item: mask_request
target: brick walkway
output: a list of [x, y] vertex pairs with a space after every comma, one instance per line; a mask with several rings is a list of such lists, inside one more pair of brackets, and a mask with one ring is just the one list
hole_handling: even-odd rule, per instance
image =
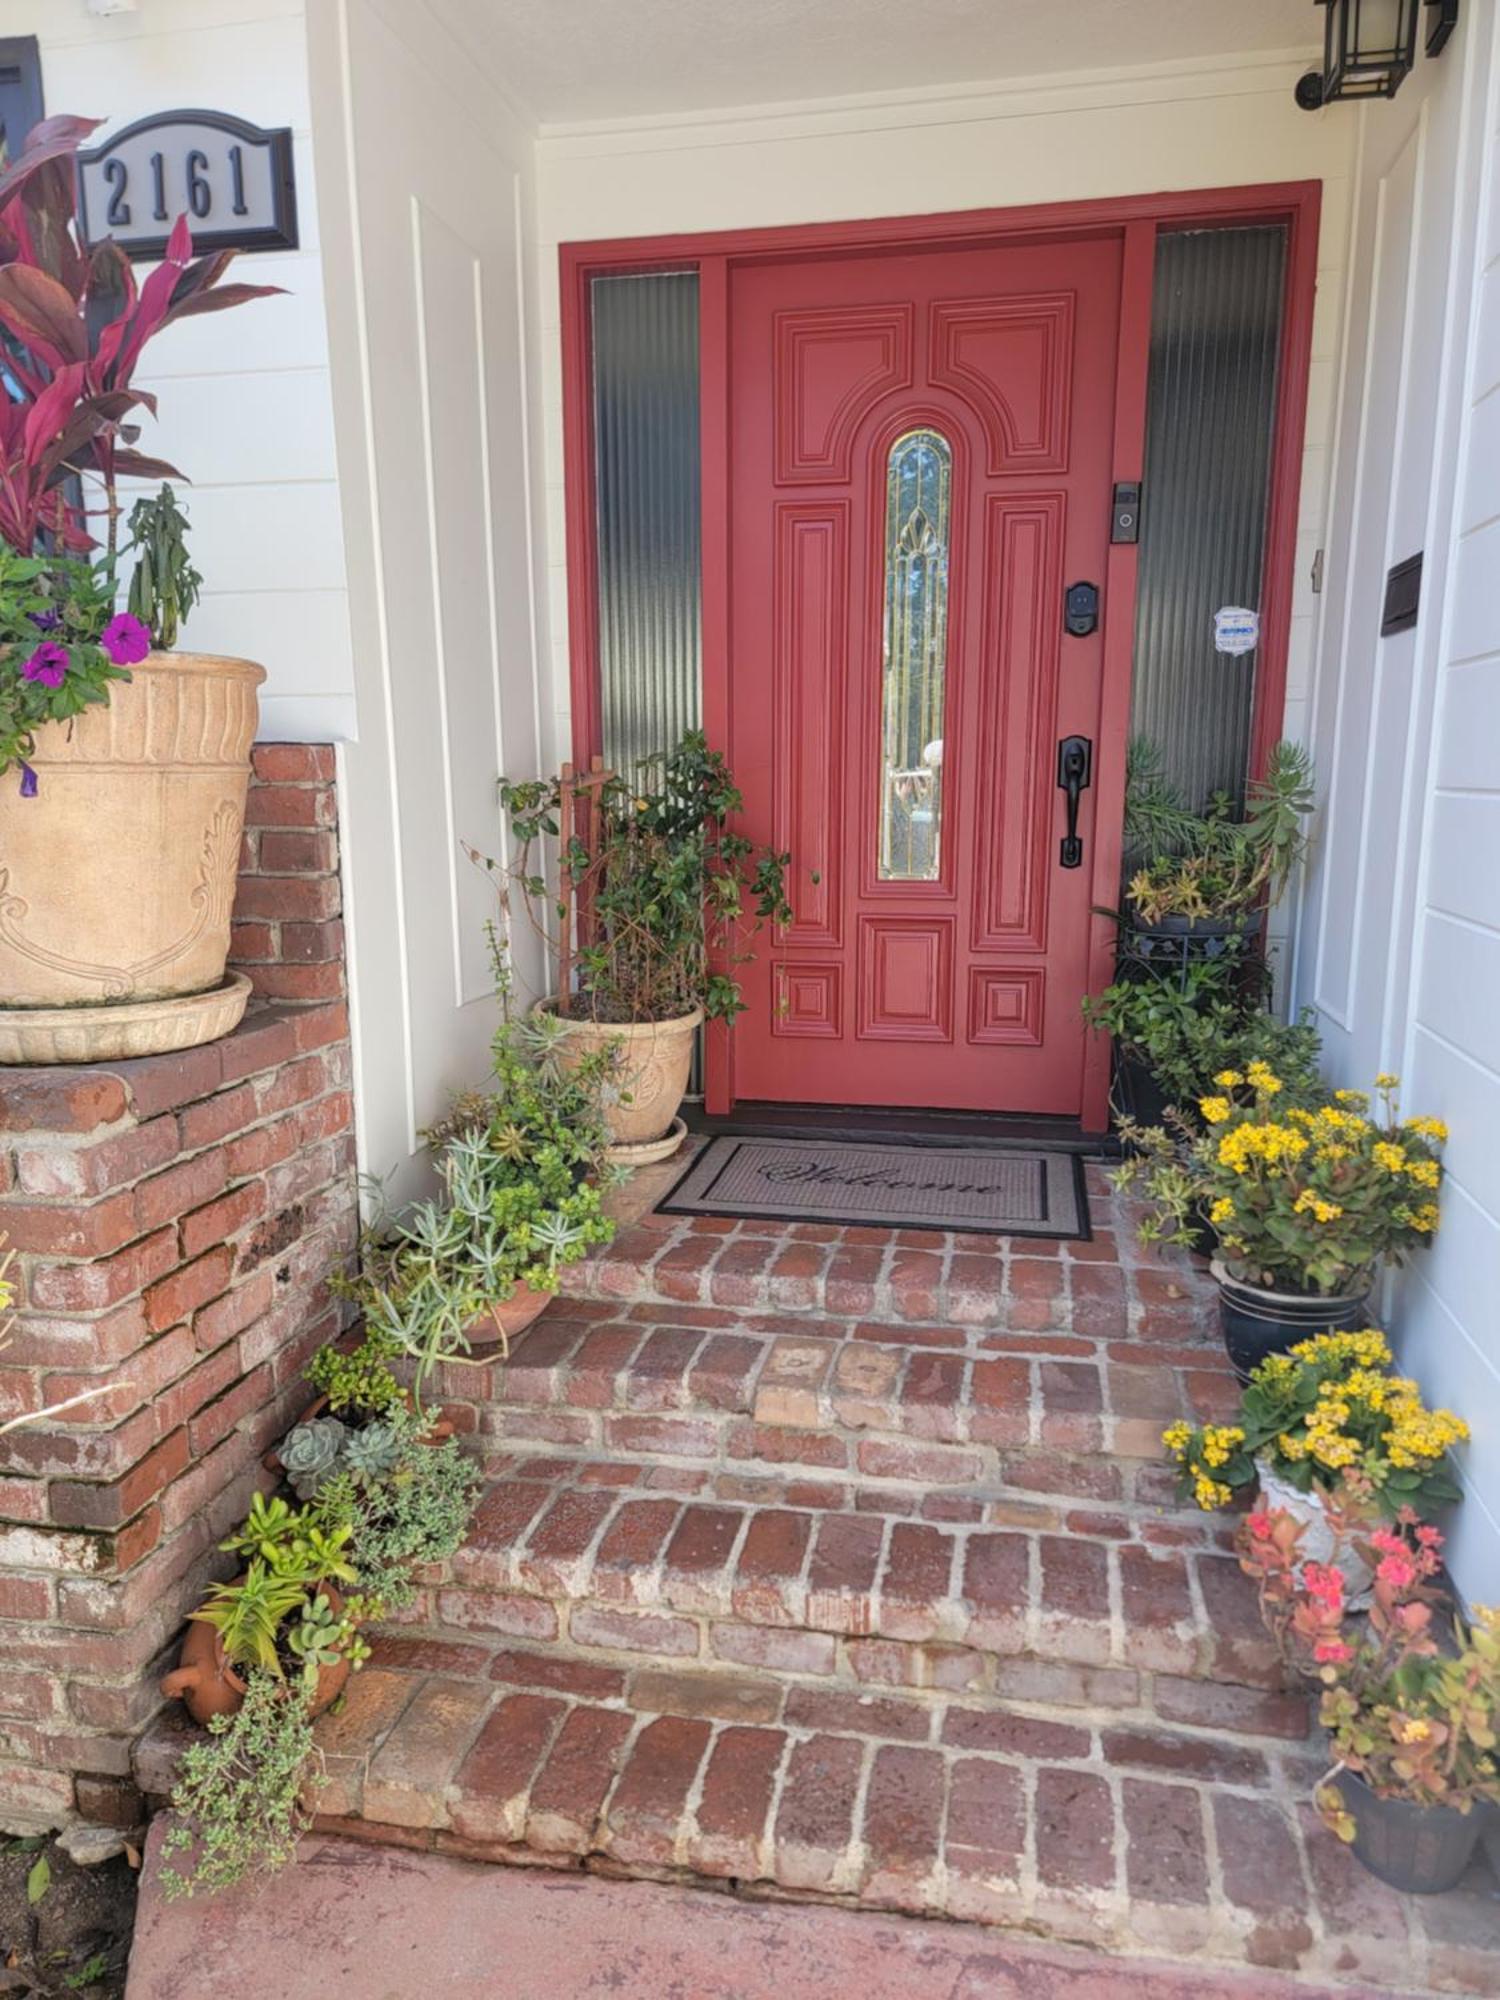
[[[477, 1857], [703, 1881], [1014, 1927], [1123, 1954], [1165, 1953], [1378, 1991], [1500, 1992], [1500, 1890], [1481, 1864], [1463, 1892], [1421, 1904], [1384, 1891], [1315, 1822], [1305, 1801], [1321, 1769], [1303, 1691], [1283, 1686], [1222, 1521], [1178, 1508], [1160, 1462], [1159, 1430], [1179, 1413], [1220, 1414], [1235, 1396], [1202, 1277], [1140, 1256], [1101, 1178], [1094, 1181], [1095, 1240], [1072, 1244], [647, 1218], [630, 1226], [500, 1365], [454, 1371], [445, 1387], [491, 1478], [471, 1543], [381, 1638], [343, 1713], [319, 1725], [329, 1772], [321, 1824], [344, 1834]], [[138, 1772], [147, 1790], [165, 1790], [182, 1726], [170, 1716], [143, 1745]]]

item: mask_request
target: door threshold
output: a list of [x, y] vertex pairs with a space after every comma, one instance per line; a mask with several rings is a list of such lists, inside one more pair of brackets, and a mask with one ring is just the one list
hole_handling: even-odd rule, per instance
[[710, 1117], [699, 1100], [683, 1103], [682, 1114], [690, 1130], [707, 1136], [780, 1137], [856, 1140], [911, 1144], [963, 1143], [1004, 1149], [1045, 1147], [1091, 1157], [1104, 1153], [1107, 1135], [1085, 1132], [1079, 1120], [1033, 1114], [986, 1113], [956, 1110], [739, 1102], [727, 1117]]

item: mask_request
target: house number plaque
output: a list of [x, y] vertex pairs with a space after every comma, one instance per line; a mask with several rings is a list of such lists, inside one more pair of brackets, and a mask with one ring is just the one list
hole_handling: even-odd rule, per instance
[[79, 210], [82, 233], [90, 244], [111, 237], [133, 258], [158, 258], [164, 253], [170, 229], [179, 215], [186, 215], [195, 253], [217, 250], [296, 249], [298, 242], [291, 132], [286, 128], [267, 130], [228, 114], [202, 110], [178, 110], [155, 114], [127, 126], [102, 145], [79, 154]]

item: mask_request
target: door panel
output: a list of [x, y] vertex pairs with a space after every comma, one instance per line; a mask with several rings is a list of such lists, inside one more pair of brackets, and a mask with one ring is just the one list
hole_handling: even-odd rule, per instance
[[1103, 666], [1101, 631], [1070, 638], [1062, 627], [1066, 585], [1104, 582], [1121, 257], [1117, 238], [1023, 247], [963, 249], [746, 266], [731, 272], [731, 562], [730, 757], [746, 798], [746, 831], [793, 853], [792, 916], [742, 969], [749, 1007], [732, 1036], [732, 1095], [749, 1099], [1076, 1113], [1081, 1108], [1094, 797], [1082, 795], [1083, 867], [1059, 867], [1065, 796], [1057, 787], [1058, 739], [1097, 736]]

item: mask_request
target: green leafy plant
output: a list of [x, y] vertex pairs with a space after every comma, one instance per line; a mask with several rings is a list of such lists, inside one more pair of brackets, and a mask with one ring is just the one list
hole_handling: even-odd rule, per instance
[[1253, 1064], [1266, 1066], [1281, 1079], [1286, 1102], [1309, 1103], [1321, 1096], [1320, 1041], [1310, 1013], [1290, 1025], [1268, 1013], [1261, 996], [1265, 982], [1231, 956], [1189, 961], [1178, 978], [1167, 980], [1146, 973], [1119, 979], [1083, 1004], [1088, 1026], [1113, 1037], [1118, 1054], [1146, 1069], [1168, 1102], [1195, 1123], [1198, 1099], [1213, 1092], [1213, 1078], [1225, 1069], [1245, 1071]]
[[1299, 1492], [1319, 1491], [1369, 1502], [1393, 1519], [1405, 1508], [1429, 1508], [1459, 1500], [1460, 1490], [1445, 1468], [1448, 1450], [1468, 1437], [1468, 1425], [1448, 1410], [1427, 1410], [1415, 1381], [1394, 1375], [1390, 1346], [1377, 1329], [1319, 1335], [1262, 1361], [1250, 1375], [1235, 1423], [1224, 1425], [1173, 1424], [1162, 1440], [1178, 1469], [1180, 1490], [1207, 1510], [1221, 1506], [1256, 1480], [1261, 1462]]
[[1401, 1262], [1415, 1248], [1430, 1242], [1439, 1224], [1440, 1148], [1448, 1133], [1441, 1120], [1425, 1117], [1400, 1120], [1393, 1076], [1377, 1078], [1378, 1116], [1363, 1092], [1341, 1089], [1317, 1106], [1281, 1105], [1283, 1081], [1264, 1064], [1252, 1063], [1245, 1071], [1223, 1070], [1196, 1108], [1207, 1129], [1198, 1135], [1160, 1127], [1134, 1133], [1135, 1154], [1114, 1175], [1118, 1187], [1143, 1186], [1151, 1209], [1138, 1228], [1142, 1239], [1192, 1247], [1198, 1218], [1204, 1215], [1218, 1234], [1221, 1255], [1231, 1275], [1251, 1285], [1330, 1296], [1348, 1292], [1368, 1281], [1382, 1260]]
[[[275, 1870], [291, 1859], [299, 1835], [311, 1821], [308, 1798], [321, 1782], [305, 1689], [266, 1672], [249, 1673], [244, 1704], [231, 1716], [212, 1719], [209, 1740], [188, 1746], [172, 1801], [177, 1819], [164, 1838], [162, 1880], [168, 1897], [225, 1889], [253, 1874]], [[184, 1875], [171, 1857], [194, 1851], [194, 1866]]]
[[545, 935], [548, 912], [566, 925], [570, 904], [554, 903], [538, 857], [543, 840], [561, 840], [559, 860], [573, 887], [572, 911], [578, 913], [577, 990], [568, 996], [569, 1012], [595, 1023], [636, 1023], [680, 1018], [701, 1007], [708, 1017], [732, 1021], [744, 1004], [734, 968], [745, 960], [747, 935], [764, 922], [790, 920], [784, 880], [791, 856], [759, 847], [729, 825], [744, 803], [723, 758], [697, 730], [688, 732], [670, 754], [645, 761], [631, 774], [500, 783], [500, 797], [519, 848], [513, 873]]
[[[1248, 1517], [1239, 1539], [1241, 1566], [1256, 1584], [1262, 1612], [1285, 1658], [1300, 1671], [1323, 1683], [1319, 1720], [1329, 1732], [1338, 1770], [1355, 1772], [1376, 1796], [1466, 1812], [1500, 1802], [1500, 1610], [1476, 1607], [1470, 1619], [1454, 1613], [1447, 1633], [1439, 1629], [1441, 1532], [1419, 1522], [1408, 1508], [1393, 1526], [1373, 1529], [1368, 1542], [1375, 1561], [1372, 1603], [1367, 1617], [1350, 1617], [1344, 1576], [1339, 1567], [1301, 1561], [1299, 1526], [1278, 1510], [1263, 1510]], [[1344, 1842], [1355, 1839], [1356, 1824], [1338, 1787], [1325, 1781], [1315, 1796], [1324, 1823]]]
[[316, 1578], [291, 1567], [276, 1569], [257, 1557], [250, 1562], [242, 1576], [215, 1587], [207, 1601], [189, 1616], [215, 1629], [229, 1664], [238, 1669], [256, 1668], [279, 1679], [283, 1672], [280, 1651], [282, 1630], [289, 1619], [303, 1611]]
[[127, 599], [129, 611], [147, 627], [156, 646], [169, 650], [176, 645], [181, 625], [199, 599], [202, 578], [188, 557], [185, 537], [189, 524], [170, 485], [164, 483], [158, 494], [137, 500], [128, 520], [130, 539], [126, 552], [134, 551], [135, 559]]
[[[556, 1293], [562, 1269], [612, 1237], [613, 1225], [604, 1212], [603, 1193], [619, 1177], [603, 1160], [610, 1137], [601, 1102], [616, 1059], [613, 1048], [601, 1048], [565, 1065], [560, 1057], [566, 1029], [554, 1016], [536, 1015], [520, 1021], [504, 1020], [493, 1043], [494, 1092], [467, 1099], [464, 1122], [449, 1125], [436, 1159], [442, 1194], [394, 1219], [378, 1218], [365, 1235], [358, 1298], [374, 1338], [416, 1359], [413, 1393], [419, 1405], [424, 1384], [436, 1363], [468, 1355], [468, 1329], [485, 1314], [493, 1315], [521, 1286]], [[503, 963], [496, 963], [504, 995]]]
[[406, 1393], [389, 1364], [399, 1349], [375, 1330], [368, 1329], [358, 1345], [347, 1351], [331, 1343], [319, 1350], [304, 1369], [304, 1377], [315, 1391], [326, 1397], [330, 1413], [357, 1425], [377, 1421], [403, 1405]]
[[1249, 783], [1242, 811], [1226, 793], [1216, 793], [1203, 813], [1193, 813], [1164, 773], [1159, 752], [1148, 741], [1136, 739], [1127, 762], [1126, 850], [1139, 857], [1125, 893], [1137, 918], [1149, 927], [1171, 917], [1200, 920], [1248, 915], [1277, 900], [1307, 849], [1307, 821], [1315, 803], [1312, 760], [1304, 748], [1283, 740], [1272, 749], [1264, 778]]
[[349, 1434], [348, 1427], [337, 1418], [315, 1418], [297, 1425], [281, 1443], [280, 1456], [285, 1473], [299, 1499], [305, 1502], [315, 1496], [320, 1486], [339, 1466]]
[[482, 1483], [472, 1463], [453, 1439], [436, 1446], [422, 1443], [420, 1427], [408, 1417], [398, 1459], [382, 1483], [360, 1490], [350, 1473], [339, 1474], [322, 1489], [314, 1508], [315, 1515], [333, 1524], [351, 1515], [357, 1519], [354, 1552], [359, 1589], [396, 1612], [412, 1600], [412, 1572], [425, 1564], [447, 1560], [464, 1541]]

